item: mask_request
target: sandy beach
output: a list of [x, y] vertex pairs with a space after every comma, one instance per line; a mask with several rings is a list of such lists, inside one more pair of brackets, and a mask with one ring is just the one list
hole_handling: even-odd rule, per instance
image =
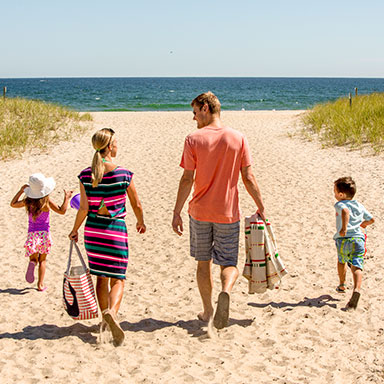
[[[189, 257], [189, 236], [187, 206], [183, 212], [185, 231], [181, 239], [171, 229], [172, 211], [182, 170], [179, 166], [185, 136], [197, 128], [190, 112], [93, 112], [94, 126], [72, 141], [59, 144], [43, 154], [24, 155], [22, 159], [2, 162], [0, 192], [0, 228], [3, 235], [0, 250], [3, 262], [0, 278], [0, 361], [1, 383], [206, 383], [351, 384], [384, 383], [384, 312], [382, 263], [383, 249], [379, 240], [383, 235], [384, 157], [346, 148], [323, 148], [317, 140], [307, 141], [299, 137], [301, 111], [222, 112], [223, 123], [246, 134], [252, 152], [255, 174], [261, 189], [268, 217], [274, 228], [281, 256], [289, 272], [280, 289], [259, 295], [249, 295], [247, 279], [240, 277], [233, 291], [229, 326], [208, 338], [205, 325], [196, 318], [201, 306], [195, 275], [195, 262]], [[68, 234], [72, 227], [76, 211], [70, 208], [65, 216], [51, 214], [51, 229], [54, 245], [47, 260], [46, 292], [39, 292], [24, 279], [27, 263], [23, 248], [27, 232], [27, 217], [24, 209], [12, 209], [9, 204], [13, 196], [35, 171], [55, 178], [57, 186], [51, 197], [61, 205], [64, 189], [79, 191], [77, 176], [82, 169], [90, 165], [93, 154], [90, 140], [94, 130], [111, 126], [117, 133], [119, 150], [116, 162], [134, 172], [134, 181], [143, 205], [147, 230], [145, 235], [136, 235], [134, 216], [128, 204], [127, 224], [130, 246], [130, 258], [120, 320], [126, 335], [125, 345], [115, 348], [111, 342], [99, 340], [99, 319], [75, 322], [62, 309], [62, 280], [67, 261], [69, 245]], [[343, 311], [351, 293], [353, 281], [349, 270], [347, 276], [348, 294], [337, 293], [336, 250], [332, 239], [335, 229], [333, 180], [348, 174], [356, 180], [358, 191], [356, 197], [375, 217], [376, 223], [368, 228], [367, 252], [360, 303], [356, 312]], [[242, 216], [254, 214], [254, 204], [239, 182]], [[245, 259], [243, 221], [238, 265], [241, 273]], [[219, 292], [219, 269], [215, 267], [215, 299]], [[85, 255], [82, 239], [79, 244]]]

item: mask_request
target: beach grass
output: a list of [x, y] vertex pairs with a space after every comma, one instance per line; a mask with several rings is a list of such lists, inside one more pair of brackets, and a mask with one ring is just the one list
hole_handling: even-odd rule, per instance
[[58, 141], [70, 139], [74, 133], [83, 131], [84, 127], [84, 122], [93, 120], [89, 113], [81, 114], [58, 105], [51, 104], [40, 101], [30, 100], [18, 98], [2, 98], [0, 101], [0, 159], [8, 159], [18, 157], [27, 149], [36, 148], [40, 150], [44, 150], [51, 144], [57, 143]]
[[308, 133], [317, 135], [324, 144], [330, 146], [341, 146], [348, 145], [354, 148], [359, 148], [366, 144], [370, 145], [376, 153], [381, 152], [384, 148], [384, 93], [375, 93], [368, 95], [353, 96], [351, 105], [348, 97], [342, 98], [335, 101], [317, 105], [303, 116], [304, 130], [304, 134], [308, 136]]

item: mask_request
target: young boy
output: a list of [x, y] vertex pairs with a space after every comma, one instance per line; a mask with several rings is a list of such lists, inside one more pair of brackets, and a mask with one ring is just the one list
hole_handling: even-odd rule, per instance
[[356, 309], [360, 296], [360, 291], [362, 280], [362, 274], [365, 252], [366, 254], [365, 243], [366, 237], [361, 228], [365, 228], [374, 222], [374, 218], [365, 208], [362, 204], [353, 199], [356, 192], [356, 186], [351, 177], [342, 177], [334, 182], [334, 192], [337, 203], [335, 204], [337, 233], [334, 236], [338, 254], [338, 264], [337, 268], [339, 277], [339, 284], [336, 290], [341, 293], [345, 293], [346, 288], [345, 285], [347, 266], [346, 262], [350, 266], [353, 275], [354, 287], [353, 293], [347, 305], [347, 309]]

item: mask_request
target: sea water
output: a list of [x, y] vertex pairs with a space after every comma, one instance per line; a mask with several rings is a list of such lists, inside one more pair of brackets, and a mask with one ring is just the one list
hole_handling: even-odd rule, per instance
[[177, 111], [190, 110], [190, 101], [199, 94], [208, 91], [214, 92], [220, 100], [223, 110], [295, 110], [312, 108], [315, 104], [334, 100], [341, 97], [346, 97], [350, 93], [354, 96], [356, 87], [359, 94], [367, 94], [375, 92], [384, 92], [384, 79], [364, 78], [226, 78], [215, 77], [205, 78], [176, 78], [34, 78], [0, 79], [0, 93], [5, 86], [7, 90], [6, 97], [18, 97], [41, 100], [62, 105], [80, 111]]

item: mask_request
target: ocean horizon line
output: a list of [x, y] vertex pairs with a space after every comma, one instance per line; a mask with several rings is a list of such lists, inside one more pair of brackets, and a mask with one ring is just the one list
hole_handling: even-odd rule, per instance
[[0, 77], [0, 80], [34, 79], [233, 79], [301, 79], [379, 79], [377, 80], [384, 79], [384, 77], [358, 76], [34, 76], [30, 77]]
[[157, 111], [188, 110], [192, 99], [203, 92], [211, 91], [217, 95], [222, 105], [222, 110], [306, 110], [317, 104], [332, 101], [350, 95], [384, 92], [384, 79], [378, 78], [340, 78], [310, 77], [44, 77], [16, 78], [0, 79], [0, 91], [6, 87], [6, 98], [18, 97], [58, 104], [79, 111]]

